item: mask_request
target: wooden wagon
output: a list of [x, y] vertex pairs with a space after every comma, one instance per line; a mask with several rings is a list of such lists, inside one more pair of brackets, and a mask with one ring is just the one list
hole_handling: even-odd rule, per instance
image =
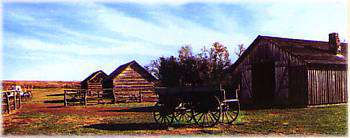
[[173, 88], [159, 87], [155, 89], [159, 97], [159, 101], [155, 104], [154, 117], [155, 121], [163, 126], [167, 126], [172, 124], [187, 123], [194, 123], [202, 127], [208, 127], [213, 126], [220, 122], [221, 123], [231, 124], [237, 119], [239, 112], [240, 107], [239, 105], [239, 101], [237, 96], [237, 92], [230, 93], [226, 93], [226, 91], [220, 87], [221, 88], [205, 87], [181, 87]]

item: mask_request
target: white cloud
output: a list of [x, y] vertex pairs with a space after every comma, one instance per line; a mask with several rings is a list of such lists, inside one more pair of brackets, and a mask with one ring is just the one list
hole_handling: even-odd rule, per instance
[[[247, 47], [257, 35], [270, 35], [284, 37], [327, 40], [329, 32], [337, 31], [341, 36], [345, 35], [346, 14], [341, 11], [334, 11], [334, 9], [339, 9], [344, 10], [343, 1], [332, 3], [328, 2], [313, 4], [308, 2], [304, 3], [300, 1], [296, 3], [275, 1], [269, 2], [254, 1], [259, 3], [259, 5], [244, 1], [239, 1], [238, 4], [249, 10], [254, 17], [251, 21], [257, 26], [252, 26], [252, 32], [246, 31], [242, 28], [250, 29], [250, 26], [243, 26], [237, 22], [234, 16], [227, 15], [220, 7], [214, 6], [209, 3], [210, 11], [207, 16], [210, 18], [209, 22], [215, 27], [209, 27], [198, 23], [190, 19], [185, 19], [174, 15], [165, 8], [158, 8], [161, 4], [155, 6], [149, 13], [154, 21], [147, 21], [140, 18], [132, 17], [102, 4], [94, 3], [67, 3], [77, 11], [73, 13], [77, 18], [76, 21], [86, 23], [89, 28], [73, 28], [67, 27], [67, 24], [76, 22], [58, 22], [49, 19], [51, 15], [47, 13], [48, 19], [39, 19], [22, 11], [20, 12], [11, 12], [10, 17], [13, 17], [16, 22], [29, 26], [23, 30], [30, 31], [37, 36], [25, 36], [21, 34], [12, 34], [6, 39], [5, 48], [21, 52], [25, 51], [30, 54], [19, 57], [8, 55], [4, 56], [13, 59], [19, 58], [31, 61], [42, 61], [46, 59], [58, 59], [53, 63], [38, 63], [11, 75], [10, 79], [41, 79], [45, 80], [49, 79], [62, 80], [82, 79], [94, 71], [102, 69], [108, 73], [114, 70], [118, 66], [133, 58], [137, 59], [141, 57], [146, 57], [147, 59], [176, 54], [179, 47], [186, 44], [190, 44], [195, 52], [205, 46], [210, 46], [213, 42], [218, 41], [227, 46], [231, 53], [235, 49], [237, 44], [244, 43]], [[166, 2], [167, 6], [175, 8], [179, 5]], [[51, 29], [55, 32], [48, 31], [44, 29]], [[30, 27], [32, 27], [40, 28], [35, 30]], [[44, 27], [43, 31], [39, 29]]]
[[207, 16], [212, 16], [212, 22], [221, 30], [215, 30], [211, 28], [203, 26], [188, 19], [185, 19], [168, 14], [161, 11], [151, 13], [151, 16], [156, 20], [157, 24], [140, 19], [124, 15], [124, 14], [97, 4], [90, 6], [85, 9], [89, 9], [92, 7], [91, 11], [98, 10], [98, 13], [85, 13], [90, 15], [92, 14], [96, 14], [97, 20], [97, 24], [101, 25], [102, 28], [117, 32], [130, 37], [135, 37], [146, 41], [150, 41], [154, 44], [163, 45], [169, 45], [173, 47], [173, 50], [177, 50], [182, 45], [190, 44], [196, 52], [204, 46], [209, 46], [213, 43], [217, 41], [221, 42], [225, 45], [231, 50], [236, 49], [236, 44], [243, 43], [248, 43], [249, 39], [236, 31], [239, 26], [233, 20], [229, 22], [228, 19], [233, 17], [227, 17], [222, 15], [222, 11], [217, 8], [213, 8], [211, 14]]

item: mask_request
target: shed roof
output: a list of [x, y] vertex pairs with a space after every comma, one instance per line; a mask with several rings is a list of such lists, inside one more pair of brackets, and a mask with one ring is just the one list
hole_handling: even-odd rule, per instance
[[112, 72], [109, 76], [109, 78], [113, 79], [114, 78], [117, 76], [125, 69], [129, 66], [132, 67], [140, 69], [136, 71], [140, 71], [139, 73], [146, 79], [150, 81], [153, 81], [158, 80], [144, 68], [134, 60], [125, 64], [121, 65]]
[[90, 75], [81, 82], [81, 83], [85, 83], [89, 80], [90, 80], [96, 76], [101, 73], [103, 74], [103, 76], [107, 77], [107, 74], [101, 70], [99, 70], [95, 72]]

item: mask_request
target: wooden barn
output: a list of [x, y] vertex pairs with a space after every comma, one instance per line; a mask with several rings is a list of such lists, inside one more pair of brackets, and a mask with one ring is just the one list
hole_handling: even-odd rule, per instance
[[103, 84], [102, 84], [104, 79], [107, 78], [107, 74], [105, 73], [101, 70], [94, 72], [81, 82], [81, 89], [86, 89], [88, 95], [96, 95], [101, 96], [99, 95], [103, 93]]
[[324, 104], [341, 103], [347, 102], [347, 43], [340, 43], [337, 32], [329, 34], [329, 41], [320, 41], [296, 39], [284, 38], [265, 36], [258, 36], [254, 41], [229, 69], [233, 79], [233, 84], [240, 88], [239, 96], [242, 104], [257, 106], [270, 106], [274, 105], [291, 106], [303, 106]]
[[152, 101], [156, 101], [157, 97], [155, 93], [155, 86], [154, 86], [157, 79], [145, 69], [135, 61], [131, 61], [131, 62], [124, 64], [120, 66], [110, 74], [108, 78], [106, 79], [104, 83], [104, 87], [107, 89], [112, 89], [112, 91], [106, 91], [106, 94], [107, 93], [114, 98], [114, 102], [137, 102]]

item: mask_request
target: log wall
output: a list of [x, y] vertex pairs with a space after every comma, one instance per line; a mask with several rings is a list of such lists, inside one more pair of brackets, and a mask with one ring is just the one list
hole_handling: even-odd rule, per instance
[[98, 72], [98, 73], [93, 76], [93, 77], [88, 80], [82, 82], [81, 87], [82, 89], [86, 89], [87, 91], [87, 95], [90, 96], [95, 96], [102, 97], [103, 95], [103, 80], [108, 76], [102, 72]]
[[103, 89], [102, 82], [98, 83], [88, 83], [88, 88], [87, 86], [88, 94], [89, 95], [97, 96], [96, 95], [99, 97], [102, 97], [103, 93]]
[[154, 91], [155, 91], [154, 84], [153, 82], [150, 82], [144, 78], [137, 72], [132, 68], [130, 66], [126, 68], [117, 76], [117, 77], [113, 79], [113, 89], [115, 97], [115, 101], [118, 102], [137, 102], [150, 101], [154, 101], [158, 98], [157, 97]]

